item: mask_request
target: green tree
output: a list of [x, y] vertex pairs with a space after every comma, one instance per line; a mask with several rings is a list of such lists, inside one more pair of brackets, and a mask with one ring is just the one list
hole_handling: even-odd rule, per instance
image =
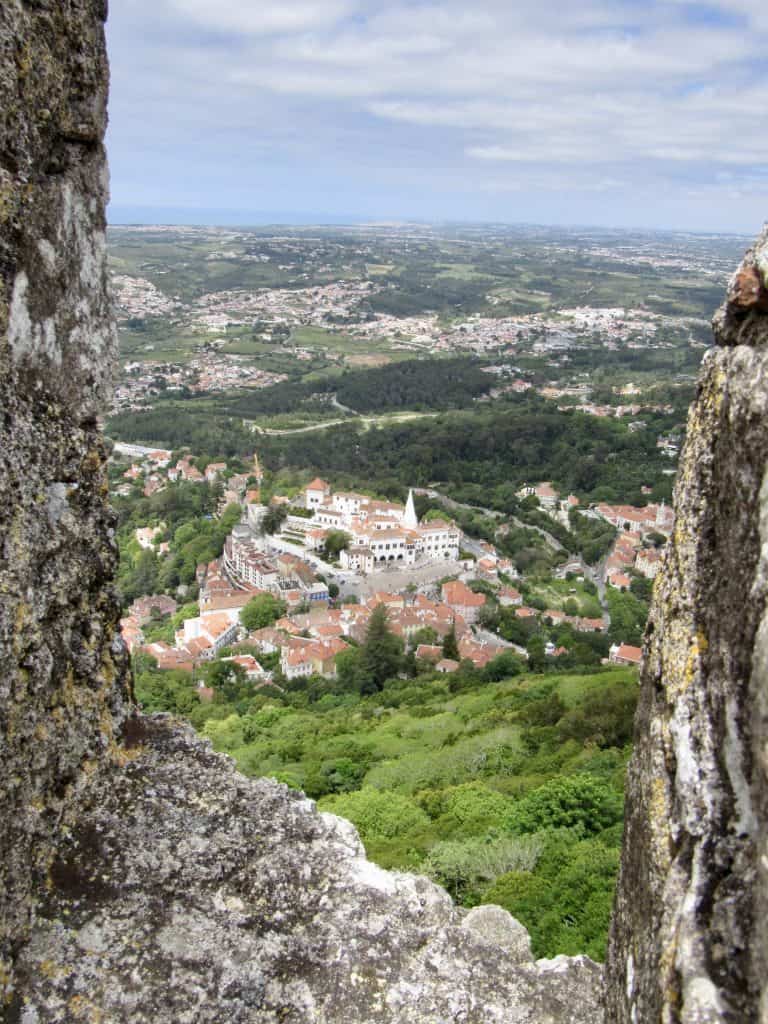
[[421, 645], [435, 645], [438, 640], [438, 634], [431, 626], [424, 626], [412, 633], [409, 638], [409, 646], [414, 649]]
[[136, 596], [151, 594], [155, 591], [157, 583], [159, 565], [157, 555], [153, 549], [142, 549], [137, 559], [134, 570], [132, 584], [132, 590]]
[[543, 638], [538, 635], [534, 635], [528, 640], [527, 644], [528, 662], [530, 670], [536, 672], [542, 672], [546, 667], [545, 642]]
[[223, 719], [210, 719], [205, 723], [202, 732], [205, 737], [211, 740], [217, 751], [231, 752], [237, 748], [242, 747], [244, 743], [243, 726], [243, 720], [238, 714], [232, 714]]
[[452, 622], [450, 630], [445, 635], [443, 639], [442, 649], [444, 658], [459, 661], [460, 656], [455, 628], [455, 622]]
[[330, 561], [336, 561], [341, 551], [348, 548], [351, 541], [350, 535], [343, 531], [339, 530], [330, 530], [326, 536], [324, 544], [325, 557]]
[[242, 666], [234, 662], [219, 660], [212, 663], [206, 668], [207, 684], [216, 691], [217, 699], [223, 702], [235, 702], [248, 694], [250, 690], [247, 684], [245, 672]]
[[286, 608], [285, 603], [271, 594], [267, 593], [257, 595], [247, 603], [240, 613], [240, 620], [243, 626], [250, 631], [256, 630], [270, 626], [285, 614]]
[[631, 683], [611, 685], [590, 694], [578, 705], [568, 710], [557, 723], [557, 729], [562, 741], [573, 739], [598, 745], [602, 748], [622, 747], [631, 742], [633, 734], [634, 715], [637, 703], [637, 686]]
[[545, 849], [533, 874], [527, 878], [502, 876], [484, 894], [483, 901], [499, 903], [521, 920], [530, 930], [534, 955], [548, 957], [563, 953], [569, 955], [585, 952], [599, 962], [604, 959], [607, 935], [620, 854], [619, 849], [605, 845], [599, 838], [578, 841], [554, 834], [546, 846], [559, 849]]
[[279, 504], [277, 505], [271, 505], [263, 517], [261, 524], [261, 532], [264, 534], [273, 534], [278, 532], [288, 515], [288, 510], [285, 505]]
[[646, 578], [641, 576], [635, 576], [632, 580], [630, 586], [630, 593], [637, 598], [645, 602], [650, 602], [653, 585], [652, 580]]
[[479, 895], [478, 889], [499, 875], [511, 871], [526, 871], [534, 868], [543, 844], [536, 836], [504, 837], [478, 836], [461, 840], [447, 840], [439, 842], [432, 847], [426, 860], [421, 866], [421, 870], [448, 889], [456, 900], [473, 903]]
[[524, 670], [524, 664], [522, 659], [511, 651], [503, 651], [490, 661], [485, 667], [483, 674], [485, 678], [491, 681], [496, 681], [518, 675]]
[[361, 790], [323, 800], [320, 806], [322, 810], [326, 810], [351, 820], [358, 829], [363, 840], [391, 838], [408, 832], [416, 828], [426, 828], [429, 824], [428, 816], [410, 798], [394, 792], [385, 792], [367, 787]]
[[361, 660], [362, 692], [371, 693], [381, 690], [385, 681], [398, 673], [402, 660], [402, 642], [389, 629], [386, 605], [378, 604], [372, 613], [369, 622], [365, 641], [361, 649]]
[[[542, 908], [548, 908], [552, 901], [552, 883], [547, 879], [536, 875], [529, 870], [516, 870], [500, 875], [483, 895], [482, 902], [495, 904], [501, 906], [507, 910], [531, 931], [537, 924], [542, 912]], [[537, 951], [537, 955], [546, 955]]]
[[581, 827], [586, 834], [595, 834], [621, 821], [623, 812], [623, 801], [618, 793], [599, 779], [584, 774], [557, 777], [537, 788], [516, 802], [506, 817], [505, 824], [510, 831], [516, 834], [534, 833], [543, 829]]
[[337, 681], [340, 689], [344, 692], [360, 691], [363, 680], [363, 676], [361, 650], [354, 648], [350, 648], [340, 652], [335, 659], [337, 670]]

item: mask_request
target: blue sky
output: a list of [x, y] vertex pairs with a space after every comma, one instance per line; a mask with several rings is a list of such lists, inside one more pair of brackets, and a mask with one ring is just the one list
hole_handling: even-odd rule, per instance
[[704, 5], [677, 0], [587, 0], [552, 5], [532, 0], [438, 0], [400, 3], [374, 0], [112, 0], [108, 30], [112, 75], [109, 137], [114, 222], [242, 223], [405, 219], [590, 224], [754, 233], [768, 215], [768, 4], [763, 0], [725, 0]]

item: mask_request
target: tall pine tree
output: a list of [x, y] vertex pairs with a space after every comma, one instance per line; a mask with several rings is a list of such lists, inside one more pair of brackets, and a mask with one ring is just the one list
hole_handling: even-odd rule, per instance
[[362, 693], [372, 693], [381, 690], [385, 681], [398, 674], [402, 663], [402, 643], [391, 631], [388, 624], [387, 610], [383, 604], [378, 604], [371, 615], [365, 641], [361, 649]]
[[455, 628], [455, 620], [453, 620], [450, 629], [443, 639], [442, 650], [444, 658], [456, 661], [460, 661], [460, 657]]

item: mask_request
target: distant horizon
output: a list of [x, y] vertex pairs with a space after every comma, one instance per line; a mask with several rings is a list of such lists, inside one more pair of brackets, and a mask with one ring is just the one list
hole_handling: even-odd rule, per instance
[[[117, 207], [108, 209], [108, 227], [177, 227], [200, 228], [238, 228], [246, 230], [250, 228], [377, 227], [419, 226], [438, 228], [484, 227], [521, 228], [572, 231], [612, 231], [626, 233], [671, 234], [741, 238], [748, 239], [757, 236], [764, 223], [758, 223], [753, 231], [723, 230], [701, 228], [697, 229], [667, 225], [652, 226], [636, 224], [574, 222], [549, 222], [529, 220], [449, 218], [421, 218], [402, 216], [382, 216], [342, 215], [319, 213], [292, 213], [285, 211], [238, 211], [184, 210], [161, 207]], [[149, 216], [150, 209], [157, 216]]]

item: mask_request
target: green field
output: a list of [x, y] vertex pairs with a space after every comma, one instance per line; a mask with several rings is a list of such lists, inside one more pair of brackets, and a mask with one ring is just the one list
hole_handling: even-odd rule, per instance
[[584, 588], [583, 583], [575, 580], [571, 581], [550, 579], [539, 581], [534, 578], [528, 581], [527, 594], [544, 602], [545, 606], [556, 610], [567, 610], [565, 606], [567, 602], [572, 601], [579, 607], [574, 613], [590, 618], [599, 618], [603, 614], [598, 598]]
[[354, 337], [341, 331], [329, 330], [316, 327], [302, 326], [294, 329], [291, 336], [292, 342], [298, 346], [313, 349], [324, 349], [343, 356], [361, 356], [381, 354], [386, 356], [388, 360], [404, 358], [404, 354], [393, 349], [392, 342], [383, 338], [362, 338]]

